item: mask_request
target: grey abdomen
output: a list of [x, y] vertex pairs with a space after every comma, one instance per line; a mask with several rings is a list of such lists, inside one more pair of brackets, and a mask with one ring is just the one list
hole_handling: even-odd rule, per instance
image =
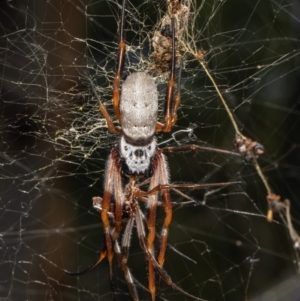
[[157, 119], [158, 103], [158, 93], [157, 88], [152, 77], [143, 72], [136, 72], [127, 77], [123, 84], [121, 92], [120, 108], [121, 116], [121, 123], [123, 132], [127, 140], [134, 144], [142, 144], [146, 143], [154, 136]]

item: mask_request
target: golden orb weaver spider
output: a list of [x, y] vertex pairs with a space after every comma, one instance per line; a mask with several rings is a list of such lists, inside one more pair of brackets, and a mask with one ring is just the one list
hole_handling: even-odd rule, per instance
[[[105, 245], [100, 254], [98, 260], [85, 270], [81, 272], [65, 272], [71, 275], [79, 275], [89, 271], [96, 267], [103, 259], [107, 258], [109, 262], [111, 281], [113, 277], [112, 264], [115, 255], [124, 273], [129, 292], [133, 300], [139, 300], [136, 284], [143, 287], [132, 275], [127, 265], [128, 250], [130, 245], [131, 233], [135, 222], [141, 247], [147, 259], [148, 264], [148, 288], [152, 301], [156, 299], [157, 293], [155, 271], [166, 283], [179, 292], [194, 300], [204, 300], [186, 292], [175, 284], [163, 267], [167, 248], [168, 229], [172, 219], [172, 203], [169, 191], [177, 189], [206, 189], [212, 187], [226, 186], [238, 182], [232, 182], [209, 184], [170, 184], [168, 166], [163, 153], [181, 151], [205, 150], [237, 155], [236, 153], [195, 145], [186, 145], [159, 149], [156, 144], [155, 133], [160, 132], [170, 132], [177, 120], [177, 112], [180, 102], [180, 96], [179, 83], [177, 87], [177, 93], [174, 97], [176, 59], [175, 50], [175, 35], [176, 25], [174, 15], [170, 16], [170, 27], [172, 32], [169, 37], [172, 47], [170, 67], [170, 75], [167, 86], [164, 123], [157, 122], [158, 104], [158, 93], [157, 88], [151, 76], [144, 72], [135, 72], [128, 76], [124, 82], [120, 94], [120, 84], [126, 48], [124, 37], [125, 9], [126, 0], [123, 0], [120, 27], [119, 49], [117, 63], [117, 69], [113, 84], [113, 106], [116, 117], [122, 127], [114, 126], [112, 119], [105, 107], [99, 99], [99, 108], [106, 120], [109, 131], [120, 136], [119, 143], [112, 150], [107, 161], [103, 197], [93, 197], [94, 205], [100, 209], [102, 222], [104, 227]], [[156, 234], [156, 216], [157, 206], [163, 206], [165, 213], [162, 229], [160, 235], [160, 247], [157, 258], [155, 258], [154, 245]], [[148, 210], [147, 221], [140, 208], [139, 202], [146, 203]], [[127, 222], [120, 247], [118, 238], [122, 230], [122, 223], [126, 218]], [[149, 183], [149, 191], [142, 191], [140, 187]], [[96, 88], [91, 80], [91, 85], [97, 98]], [[159, 192], [162, 197], [162, 203], [159, 199]], [[145, 232], [144, 222], [148, 228]], [[111, 201], [112, 197], [114, 201], [113, 207]], [[125, 183], [122, 177], [127, 178]], [[177, 12], [173, 10], [173, 14]]]

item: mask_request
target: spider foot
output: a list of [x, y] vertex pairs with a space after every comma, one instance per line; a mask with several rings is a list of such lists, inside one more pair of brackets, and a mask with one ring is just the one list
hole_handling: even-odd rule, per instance
[[105, 247], [100, 253], [98, 259], [92, 264], [85, 269], [81, 271], [77, 272], [67, 271], [69, 270], [64, 270], [65, 273], [72, 276], [77, 276], [82, 275], [86, 273], [87, 273], [92, 270], [99, 265], [102, 260], [107, 256], [107, 250]]

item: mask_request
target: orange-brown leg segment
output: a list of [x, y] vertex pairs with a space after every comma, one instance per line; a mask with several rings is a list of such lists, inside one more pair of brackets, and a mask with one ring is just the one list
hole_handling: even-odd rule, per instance
[[122, 187], [121, 172], [121, 166], [117, 166], [117, 171], [114, 175], [114, 187], [115, 207], [115, 228], [113, 232], [111, 234], [112, 241], [114, 242], [117, 238], [122, 229], [122, 217], [123, 211], [124, 195]]
[[107, 111], [105, 107], [102, 103], [100, 103], [99, 108], [99, 109], [104, 117], [105, 117], [109, 131], [112, 133], [120, 135], [122, 134], [122, 130], [119, 128], [114, 126], [114, 125], [110, 116]]
[[[155, 205], [149, 208], [148, 217], [148, 231], [149, 229], [147, 240], [147, 247], [149, 252], [153, 255], [154, 253], [154, 249], [153, 245], [155, 237], [155, 229], [156, 211], [156, 207]], [[156, 300], [155, 299], [156, 291], [155, 277], [155, 273], [153, 265], [149, 257], [148, 260], [148, 287], [151, 295], [152, 301]]]
[[[162, 191], [164, 207], [165, 212], [165, 216], [161, 233], [161, 242], [160, 249], [158, 257], [158, 262], [160, 266], [163, 266], [165, 258], [166, 248], [167, 248], [168, 230], [170, 224], [172, 220], [172, 206], [171, 201], [170, 194], [168, 189], [163, 189]], [[167, 166], [163, 155], [161, 154], [157, 155], [158, 161], [158, 167], [160, 175], [160, 182], [164, 184], [168, 184], [168, 175]]]
[[175, 74], [176, 57], [175, 38], [175, 22], [174, 18], [171, 18], [172, 36], [172, 51], [171, 68], [170, 77], [168, 82], [166, 95], [165, 114], [165, 123], [163, 124], [157, 121], [156, 128], [156, 133], [161, 131], [166, 132], [170, 132], [172, 128], [175, 124], [177, 120], [177, 112], [180, 102], [180, 74], [179, 79], [177, 86], [177, 94], [174, 99]]
[[126, 48], [125, 42], [124, 39], [124, 30], [125, 12], [125, 8], [126, 0], [123, 0], [121, 17], [120, 30], [119, 45], [119, 49], [117, 63], [117, 69], [114, 80], [113, 85], [113, 105], [115, 113], [116, 116], [120, 123], [121, 119], [121, 116], [119, 107], [120, 97], [120, 86], [121, 76]]
[[102, 261], [107, 255], [107, 250], [105, 246], [101, 251], [96, 262], [95, 262], [87, 268], [82, 271], [78, 272], [73, 272], [66, 270], [64, 270], [65, 273], [69, 275], [76, 276], [82, 275], [92, 270], [99, 265]]
[[174, 88], [175, 76], [175, 62], [176, 64], [175, 55], [175, 23], [174, 18], [171, 18], [172, 36], [172, 55], [171, 70], [170, 77], [168, 83], [166, 96], [165, 117], [165, 123], [163, 131], [166, 132], [170, 132], [172, 127], [172, 121], [173, 101]]
[[[117, 235], [112, 234], [112, 230], [110, 226], [109, 214], [110, 212], [110, 204], [112, 193], [114, 193], [115, 198], [116, 202], [115, 209], [115, 218], [118, 222], [119, 228], [114, 230], [113, 229], [113, 233], [119, 233], [121, 223], [120, 219], [122, 218], [122, 196], [121, 173], [121, 163], [120, 163], [118, 150], [115, 147], [111, 152], [108, 161], [106, 170], [105, 181], [104, 193], [102, 203], [101, 219], [103, 223], [107, 253], [110, 269], [110, 275], [112, 280], [112, 262], [114, 253], [113, 252], [113, 243]], [[121, 207], [121, 215], [120, 212], [120, 205]]]
[[[135, 284], [135, 282], [141, 287], [143, 287], [147, 292], [147, 289], [140, 284], [133, 276], [130, 271], [127, 265], [127, 261], [128, 253], [129, 248], [131, 239], [133, 225], [135, 220], [133, 214], [128, 220], [122, 239], [122, 243], [121, 248], [117, 239], [113, 242], [114, 256], [117, 260], [119, 265], [124, 273], [130, 295], [133, 301], [139, 301], [139, 299]], [[81, 273], [87, 272], [97, 266], [107, 254], [106, 246], [102, 251], [100, 255], [98, 260], [86, 270]], [[111, 225], [111, 229], [112, 227], [111, 233], [115, 233], [115, 213], [114, 206], [111, 207], [109, 214]], [[102, 206], [103, 198], [99, 197], [93, 197], [93, 207], [99, 210], [102, 211]]]
[[[180, 89], [181, 83], [181, 76], [182, 66], [183, 64], [181, 60], [179, 75], [178, 76], [177, 89], [177, 93], [175, 97], [174, 104], [172, 111], [172, 127], [176, 124], [177, 120], [177, 111], [179, 107], [181, 99]], [[175, 52], [174, 55], [175, 57]]]
[[[129, 269], [127, 265], [127, 261], [128, 251], [130, 244], [131, 237], [133, 225], [134, 225], [134, 219], [132, 216], [128, 221], [123, 235], [122, 242], [122, 246], [118, 253], [120, 254], [120, 263], [119, 263], [124, 273], [126, 280], [129, 292], [133, 300], [134, 301], [139, 301], [138, 294], [135, 286], [133, 280], [133, 278]], [[118, 243], [116, 240], [115, 244], [115, 248], [118, 247]]]
[[[147, 244], [147, 248], [148, 252], [152, 254], [153, 257], [154, 255], [154, 243], [156, 232], [155, 226], [156, 224], [156, 211], [158, 200], [158, 193], [154, 193], [148, 196], [148, 221], [147, 225], [148, 229]], [[151, 295], [152, 301], [155, 301], [156, 290], [155, 277], [155, 270], [152, 262], [150, 258], [148, 256], [148, 287]], [[150, 190], [158, 185], [159, 181], [159, 168], [155, 167], [154, 170], [151, 180], [150, 185]]]
[[[136, 217], [136, 222], [138, 234], [139, 236], [140, 244], [149, 261], [151, 261], [154, 269], [158, 272], [162, 279], [175, 290], [192, 299], [193, 300], [204, 301], [206, 301], [198, 297], [192, 295], [186, 292], [175, 284], [167, 273], [159, 264], [154, 257], [152, 253], [151, 253], [146, 245], [145, 238], [145, 233], [143, 225], [142, 217], [142, 213], [139, 207], [140, 206], [137, 206], [135, 211]], [[152, 297], [152, 301], [156, 300], [154, 295], [154, 300], [152, 295]]]
[[112, 133], [121, 135], [122, 134], [122, 130], [119, 128], [114, 126], [113, 122], [109, 114], [106, 109], [106, 108], [102, 103], [99, 97], [98, 96], [96, 88], [92, 80], [90, 79], [91, 86], [96, 97], [99, 103], [99, 109], [102, 114], [106, 120], [109, 131]]
[[113, 251], [113, 247], [110, 233], [111, 231], [110, 226], [109, 215], [108, 215], [110, 208], [110, 203], [114, 182], [114, 177], [116, 173], [116, 169], [114, 160], [113, 151], [112, 151], [109, 157], [106, 173], [105, 180], [105, 189], [103, 197], [102, 206], [102, 210], [100, 215], [103, 225], [104, 229], [105, 241], [107, 251], [107, 255], [109, 263], [110, 269], [110, 275], [112, 281], [112, 269]]

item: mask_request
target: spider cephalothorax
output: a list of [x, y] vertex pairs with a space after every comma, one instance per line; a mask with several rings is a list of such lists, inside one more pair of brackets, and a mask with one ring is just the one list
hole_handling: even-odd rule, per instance
[[128, 174], [149, 174], [150, 170], [149, 171], [151, 159], [154, 155], [156, 150], [156, 140], [153, 138], [151, 142], [145, 145], [133, 145], [126, 141], [125, 137], [122, 136], [119, 143], [120, 153], [121, 156], [124, 161], [123, 171]]

